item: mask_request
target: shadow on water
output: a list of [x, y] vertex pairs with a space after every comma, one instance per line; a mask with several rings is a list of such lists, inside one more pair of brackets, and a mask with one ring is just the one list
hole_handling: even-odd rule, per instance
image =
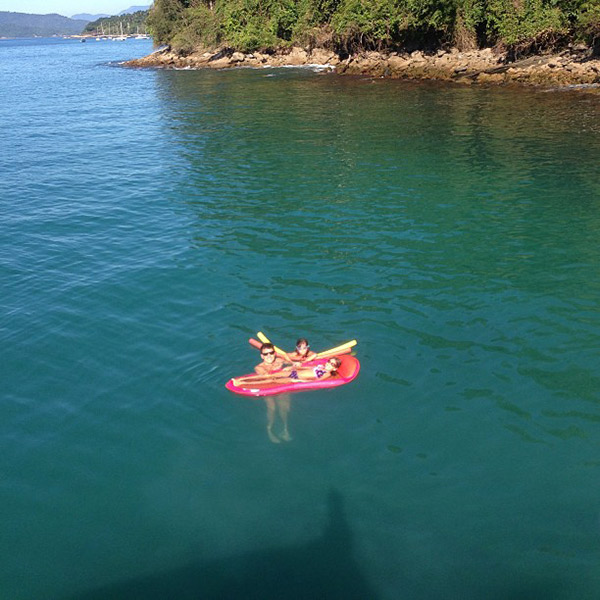
[[353, 536], [344, 513], [342, 496], [333, 489], [328, 496], [328, 522], [320, 538], [302, 545], [273, 548], [190, 565], [161, 573], [109, 585], [69, 597], [68, 600], [124, 600], [141, 599], [145, 600], [175, 598], [179, 600], [196, 599], [204, 600], [234, 598], [270, 600], [274, 599], [323, 598], [353, 600], [376, 599], [376, 595], [360, 572], [360, 567], [353, 554]]

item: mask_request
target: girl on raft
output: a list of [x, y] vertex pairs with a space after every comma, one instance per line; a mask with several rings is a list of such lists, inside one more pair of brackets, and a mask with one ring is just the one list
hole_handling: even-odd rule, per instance
[[337, 375], [337, 369], [341, 366], [342, 362], [338, 357], [331, 357], [326, 363], [317, 365], [313, 367], [301, 367], [297, 368], [291, 367], [284, 368], [273, 373], [265, 374], [252, 375], [233, 379], [233, 384], [237, 386], [242, 386], [247, 384], [251, 384], [271, 382], [290, 383], [306, 381], [324, 380], [333, 376]]
[[288, 356], [294, 364], [299, 363], [303, 363], [314, 359], [318, 355], [310, 350], [310, 346], [306, 338], [299, 338], [296, 343], [294, 352], [288, 354]]

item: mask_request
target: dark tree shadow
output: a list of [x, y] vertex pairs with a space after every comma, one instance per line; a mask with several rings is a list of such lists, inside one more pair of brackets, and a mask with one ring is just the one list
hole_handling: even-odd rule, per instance
[[246, 600], [282, 600], [313, 599], [376, 600], [376, 595], [362, 574], [353, 552], [353, 537], [344, 513], [342, 497], [337, 491], [331, 491], [328, 498], [328, 522], [321, 536], [314, 541], [298, 546], [274, 548], [186, 566], [147, 577], [116, 583], [72, 596], [67, 600], [225, 600], [242, 598]]

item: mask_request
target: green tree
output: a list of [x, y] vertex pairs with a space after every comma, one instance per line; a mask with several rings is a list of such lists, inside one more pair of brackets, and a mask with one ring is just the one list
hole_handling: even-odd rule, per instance
[[157, 44], [167, 43], [180, 50], [191, 50], [195, 47], [224, 45], [243, 51], [276, 49], [291, 44], [324, 45], [347, 51], [362, 49], [393, 49], [411, 47], [429, 48], [451, 44], [465, 50], [477, 47], [480, 43], [514, 45], [544, 38], [550, 42], [569, 36], [597, 44], [600, 39], [600, 0], [156, 0], [148, 18], [148, 25]]

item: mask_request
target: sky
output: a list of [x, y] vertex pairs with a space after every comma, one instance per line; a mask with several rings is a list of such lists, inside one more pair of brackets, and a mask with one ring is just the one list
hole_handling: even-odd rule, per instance
[[56, 13], [65, 16], [70, 17], [75, 14], [116, 14], [132, 6], [142, 6], [151, 4], [151, 0], [34, 0], [0, 0], [0, 11], [5, 11], [36, 14], [45, 14]]

